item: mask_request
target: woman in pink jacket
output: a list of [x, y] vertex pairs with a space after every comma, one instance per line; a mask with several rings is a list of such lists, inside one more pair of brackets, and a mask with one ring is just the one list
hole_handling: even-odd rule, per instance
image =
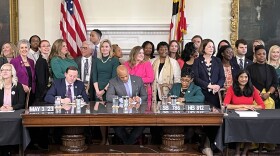
[[153, 83], [154, 79], [154, 74], [152, 66], [150, 62], [151, 61], [144, 61], [144, 52], [142, 47], [140, 46], [135, 46], [131, 51], [129, 56], [129, 60], [124, 63], [128, 70], [130, 75], [133, 75], [141, 77], [143, 81], [147, 91], [148, 97], [148, 101], [147, 99], [148, 105], [148, 109], [149, 111], [151, 107], [152, 97], [152, 91], [151, 84]]

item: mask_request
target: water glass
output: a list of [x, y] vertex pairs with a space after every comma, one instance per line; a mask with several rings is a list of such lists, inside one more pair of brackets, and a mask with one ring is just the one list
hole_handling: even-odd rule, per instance
[[123, 107], [126, 108], [128, 107], [129, 103], [129, 96], [122, 96], [123, 102]]
[[118, 96], [113, 96], [112, 100], [113, 104], [113, 107], [117, 107], [119, 103], [119, 99]]
[[61, 96], [55, 96], [55, 106], [60, 106], [61, 104]]
[[171, 100], [171, 105], [176, 105], [176, 101], [177, 97], [176, 95], [172, 95], [170, 96]]
[[161, 100], [162, 105], [166, 105], [167, 103], [168, 97], [165, 95], [162, 96], [162, 102]]

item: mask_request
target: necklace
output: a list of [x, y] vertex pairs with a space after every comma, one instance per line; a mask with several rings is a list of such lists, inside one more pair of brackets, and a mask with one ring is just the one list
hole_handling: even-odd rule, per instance
[[103, 61], [103, 59], [101, 57], [100, 59], [102, 63], [106, 63], [110, 58], [109, 56], [107, 59], [108, 60]]

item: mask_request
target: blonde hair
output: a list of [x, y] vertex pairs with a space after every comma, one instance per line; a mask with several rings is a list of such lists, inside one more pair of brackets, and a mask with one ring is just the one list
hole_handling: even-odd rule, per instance
[[[270, 50], [269, 48], [268, 59], [267, 64], [271, 64], [271, 54], [274, 50], [279, 49], [280, 51], [280, 47], [278, 45], [274, 45], [272, 46], [271, 46]], [[280, 63], [280, 58], [279, 56], [278, 63], [279, 65]]]
[[[16, 71], [13, 65], [9, 63], [5, 63], [7, 64], [3, 64], [1, 68], [1, 70], [2, 70], [4, 66], [10, 66], [11, 67], [12, 77], [12, 87], [15, 86], [17, 86], [18, 79], [16, 75]], [[0, 75], [0, 89], [3, 89], [5, 84], [4, 81], [3, 77]]]
[[128, 60], [130, 68], [134, 67], [136, 63], [136, 58], [135, 58], [139, 53], [141, 49], [144, 49], [140, 46], [137, 46], [133, 47], [129, 55], [129, 60]]
[[[61, 51], [63, 42], [66, 43], [63, 39], [58, 39], [53, 43], [50, 54], [49, 59], [50, 61], [53, 57], [57, 57], [61, 58], [62, 51], [61, 53]], [[65, 56], [67, 58], [73, 59], [72, 58], [72, 57], [69, 52], [69, 50]]]
[[257, 42], [258, 43], [261, 45], [265, 46], [265, 44], [263, 40], [257, 39], [258, 40], [254, 40], [253, 43]]
[[3, 44], [1, 49], [1, 53], [0, 56], [2, 57], [6, 57], [8, 56], [4, 56], [4, 52], [3, 49], [4, 45], [8, 44], [9, 46], [10, 44], [11, 48], [12, 54], [11, 52], [12, 58], [14, 58], [18, 56], [17, 49], [17, 48], [13, 43], [9, 42], [7, 42]]
[[106, 39], [105, 39], [100, 42], [100, 46], [99, 49], [101, 54], [97, 57], [100, 58], [102, 58], [103, 55], [101, 51], [101, 48], [104, 43], [108, 43], [110, 47], [109, 57], [113, 57], [113, 50], [112, 45], [110, 40]]

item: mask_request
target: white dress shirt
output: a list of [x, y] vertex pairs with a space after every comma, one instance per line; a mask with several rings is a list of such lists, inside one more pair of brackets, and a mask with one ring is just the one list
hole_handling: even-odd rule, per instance
[[39, 49], [37, 52], [36, 50], [36, 52], [31, 49], [30, 49], [28, 53], [27, 57], [33, 60], [34, 61], [34, 65], [35, 64], [39, 57], [40, 53]]
[[243, 63], [243, 67], [244, 69], [245, 57], [245, 56], [240, 57], [236, 55], [237, 62], [238, 66], [240, 63], [240, 59], [242, 59]]

